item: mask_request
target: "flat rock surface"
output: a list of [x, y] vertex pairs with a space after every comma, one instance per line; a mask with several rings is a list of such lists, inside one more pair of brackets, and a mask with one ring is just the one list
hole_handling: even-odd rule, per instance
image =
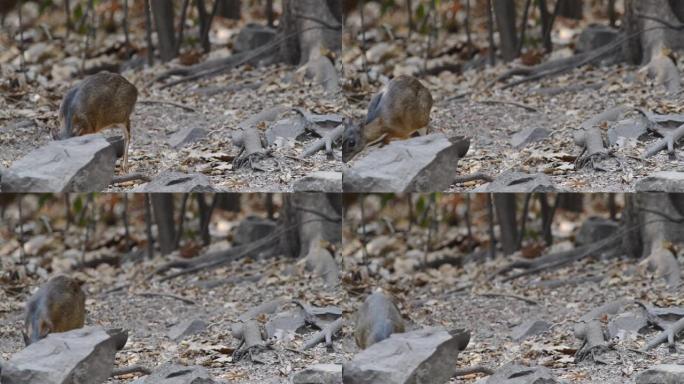
[[318, 171], [303, 177], [294, 184], [294, 190], [297, 192], [326, 192], [330, 193], [337, 192], [342, 192], [342, 186], [343, 176], [342, 172], [322, 171]]
[[94, 384], [105, 382], [108, 378], [114, 366], [116, 352], [124, 346], [127, 337], [125, 333], [106, 331], [100, 327], [87, 327], [67, 332], [51, 334], [46, 338], [34, 343], [12, 356], [8, 362], [3, 364], [0, 380], [3, 384], [69, 384], [73, 383]]
[[456, 174], [458, 161], [468, 152], [469, 141], [461, 137], [449, 138], [442, 134], [437, 133], [410, 139], [393, 141], [381, 148], [370, 148], [358, 155], [351, 163], [350, 167], [343, 172], [343, 185], [345, 191], [358, 192], [400, 192], [441, 191], [448, 187]]
[[116, 150], [100, 133], [62, 140], [53, 140], [27, 154], [19, 160], [13, 162], [8, 170], [3, 171], [0, 189], [5, 192], [95, 192], [105, 190], [109, 185], [114, 175], [114, 169], [116, 158]]
[[684, 193], [684, 171], [680, 172], [674, 172], [671, 171], [667, 172], [658, 172], [648, 176], [636, 183], [636, 188], [637, 192], [656, 192], [679, 193]]
[[365, 384], [408, 384], [415, 383], [436, 384], [443, 383], [451, 377], [456, 368], [455, 362], [459, 354], [467, 345], [469, 341], [469, 335], [462, 333], [451, 334], [443, 328], [433, 327], [402, 333], [392, 334], [389, 338], [374, 344], [357, 354], [351, 361], [344, 364], [342, 372], [344, 383]]
[[639, 374], [636, 379], [636, 384], [678, 384], [684, 382], [684, 365], [665, 364], [663, 365], [657, 365], [646, 370]]

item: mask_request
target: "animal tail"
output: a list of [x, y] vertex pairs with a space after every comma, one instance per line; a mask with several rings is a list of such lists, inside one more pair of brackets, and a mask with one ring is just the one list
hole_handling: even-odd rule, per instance
[[65, 96], [60, 108], [60, 118], [62, 121], [62, 125], [60, 131], [54, 139], [64, 139], [69, 138], [73, 136], [73, 112], [74, 108], [72, 104], [76, 94], [79, 88], [73, 88], [69, 90]]

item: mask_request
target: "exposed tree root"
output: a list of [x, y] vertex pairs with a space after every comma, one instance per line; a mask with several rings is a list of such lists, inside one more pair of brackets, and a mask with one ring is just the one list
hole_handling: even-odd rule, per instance
[[681, 125], [676, 129], [668, 134], [662, 139], [657, 142], [648, 148], [646, 150], [643, 156], [644, 158], [648, 158], [653, 156], [663, 149], [667, 148], [668, 152], [670, 156], [674, 156], [674, 148], [675, 144], [684, 137], [684, 125]]
[[484, 366], [480, 365], [473, 366], [464, 368], [460, 368], [455, 371], [452, 377], [459, 377], [476, 373], [482, 373], [486, 375], [490, 375], [494, 374], [494, 370]]
[[131, 365], [133, 366], [122, 367], [113, 369], [110, 377], [113, 377], [125, 375], [133, 373], [141, 373], [145, 375], [149, 375], [152, 371], [146, 367], [139, 365]]
[[328, 158], [333, 158], [333, 144], [339, 141], [344, 131], [344, 124], [341, 124], [323, 137], [312, 144], [304, 150], [300, 157], [302, 158], [310, 157], [321, 149], [325, 148]]
[[344, 325], [345, 321], [343, 317], [340, 317], [319, 332], [306, 342], [302, 348], [302, 350], [306, 350], [311, 348], [323, 341], [325, 341], [327, 348], [332, 348], [332, 340], [335, 334], [339, 332]]
[[647, 344], [640, 351], [648, 351], [663, 343], [667, 341], [669, 349], [675, 349], [675, 345], [674, 341], [676, 336], [684, 330], [684, 316], [682, 318], [668, 327], [662, 332], [647, 342]]

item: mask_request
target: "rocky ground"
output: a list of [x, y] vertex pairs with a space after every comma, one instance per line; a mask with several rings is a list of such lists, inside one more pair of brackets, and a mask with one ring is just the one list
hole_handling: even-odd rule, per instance
[[[157, 90], [158, 85], [146, 85], [160, 68], [139, 73], [123, 73], [140, 89], [139, 102], [132, 117], [132, 139], [129, 152], [129, 173], [141, 173], [153, 179], [162, 171], [170, 171], [205, 174], [217, 190], [234, 191], [292, 191], [294, 182], [315, 171], [339, 171], [341, 153], [338, 149], [332, 158], [327, 158], [323, 151], [304, 159], [299, 158], [305, 148], [320, 137], [314, 132], [303, 132], [298, 138], [279, 139], [270, 146], [272, 156], [255, 164], [255, 169], [246, 168], [234, 169], [232, 161], [239, 153], [239, 148], [231, 142], [233, 134], [241, 130], [239, 124], [255, 114], [279, 105], [291, 108], [298, 107], [312, 114], [333, 115], [340, 111], [342, 105], [337, 97], [325, 94], [319, 87], [307, 85], [293, 78], [294, 67], [273, 67], [234, 72], [214, 78], [177, 86], [168, 90]], [[7, 167], [31, 151], [52, 141], [50, 130], [59, 126], [57, 113], [61, 96], [76, 80], [71, 80], [54, 89], [31, 89], [37, 97], [53, 100], [36, 109], [19, 109], [25, 102], [14, 104], [3, 113], [0, 119], [3, 150], [0, 156], [0, 164]], [[183, 143], [175, 149], [173, 136], [178, 132], [193, 129], [201, 130], [202, 136], [194, 142]], [[107, 191], [129, 191], [144, 182], [135, 181], [111, 186]], [[122, 131], [116, 127], [105, 131], [107, 136], [122, 136]], [[297, 118], [298, 112], [282, 113], [277, 119]], [[168, 102], [183, 105], [185, 109], [169, 103], [147, 104], [145, 100]], [[263, 132], [274, 123], [264, 123], [258, 128]], [[123, 176], [119, 163], [116, 176]]]
[[[605, 260], [588, 259], [559, 269], [505, 282], [495, 272], [512, 260], [509, 256], [476, 262], [476, 254], [487, 247], [483, 217], [478, 213], [473, 216], [478, 247], [471, 253], [463, 252], [465, 227], [441, 227], [434, 240], [438, 246], [426, 256], [422, 250], [426, 234], [425, 227], [416, 226], [406, 233], [406, 221], [397, 219], [396, 213], [378, 214], [380, 198], [368, 199], [366, 214], [383, 219], [367, 223], [368, 258], [364, 260], [356, 228], [360, 213], [357, 205], [348, 210], [344, 244], [339, 262], [342, 270], [340, 286], [333, 288], [325, 286], [321, 279], [305, 271], [303, 264], [284, 259], [247, 259], [210, 270], [162, 282], [154, 272], [166, 259], [126, 262], [119, 267], [105, 265], [75, 273], [86, 282], [87, 325], [122, 328], [129, 331], [129, 342], [117, 356], [117, 367], [138, 364], [152, 368], [167, 362], [207, 367], [213, 378], [242, 383], [287, 383], [293, 374], [313, 364], [324, 363], [338, 364], [350, 360], [360, 351], [354, 341], [352, 323], [347, 323], [329, 351], [322, 344], [303, 352], [297, 351], [317, 330], [306, 327], [297, 332], [282, 331], [269, 341], [270, 348], [236, 362], [232, 357], [240, 342], [231, 333], [233, 323], [251, 308], [280, 297], [297, 300], [320, 307], [336, 306], [349, 321], [367, 294], [380, 286], [395, 297], [410, 331], [429, 326], [465, 329], [471, 331], [471, 342], [455, 363], [458, 367], [485, 366], [495, 370], [508, 363], [547, 367], [556, 378], [571, 383], [633, 383], [642, 371], [657, 364], [682, 364], [681, 356], [662, 345], [648, 352], [638, 352], [659, 331], [649, 325], [640, 332], [618, 331], [605, 350], [581, 362], [575, 360], [575, 353], [583, 344], [573, 333], [580, 317], [599, 306], [625, 298], [660, 307], [682, 307], [682, 287], [668, 288], [663, 279], [637, 266], [634, 260], [611, 259]], [[0, 293], [0, 358], [7, 359], [23, 348], [21, 336], [23, 306], [29, 291], [39, 281], [27, 280], [26, 284], [14, 286], [6, 285]], [[555, 242], [551, 249], [538, 248], [536, 242], [526, 243], [523, 253], [550, 252], [571, 248], [583, 216], [561, 212], [554, 228]], [[170, 338], [174, 325], [196, 319], [204, 320], [205, 330], [176, 341]], [[615, 326], [617, 317], [640, 312], [640, 306], [628, 305], [617, 314], [601, 317], [600, 322], [608, 329]], [[536, 320], [546, 322], [546, 330], [518, 340], [521, 325]], [[285, 305], [274, 314], [256, 317], [262, 326], [278, 314], [297, 309], [296, 305]], [[422, 262], [450, 256], [452, 261], [437, 268], [422, 268]], [[452, 383], [474, 383], [486, 375], [473, 374], [452, 379]], [[108, 381], [112, 383], [130, 383], [136, 375], [127, 375]], [[60, 256], [53, 259], [53, 267], [66, 265], [67, 258]], [[105, 249], [92, 251], [94, 256], [108, 254]], [[540, 225], [536, 220], [529, 223], [530, 231]], [[211, 249], [225, 248], [226, 243], [218, 242]], [[145, 296], [150, 293], [176, 296]]]

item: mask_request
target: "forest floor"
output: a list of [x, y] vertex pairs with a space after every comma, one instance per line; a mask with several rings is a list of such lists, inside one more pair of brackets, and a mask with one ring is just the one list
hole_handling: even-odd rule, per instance
[[[189, 173], [200, 173], [209, 177], [216, 190], [234, 192], [290, 192], [297, 180], [316, 171], [341, 171], [341, 150], [336, 147], [333, 159], [320, 152], [306, 158], [300, 158], [305, 148], [320, 137], [308, 130], [297, 138], [276, 139], [267, 149], [270, 155], [254, 163], [255, 167], [233, 168], [233, 159], [238, 156], [240, 149], [232, 140], [233, 135], [243, 129], [239, 125], [253, 115], [277, 106], [296, 108], [311, 114], [340, 115], [344, 107], [344, 98], [338, 93], [326, 93], [320, 85], [305, 77], [297, 67], [283, 65], [261, 66], [244, 65], [210, 77], [206, 77], [164, 88], [165, 83], [154, 80], [169, 69], [185, 68], [234, 54], [233, 46], [241, 29], [253, 21], [263, 25], [265, 21], [248, 15], [241, 21], [222, 19], [213, 23], [211, 52], [205, 55], [195, 46], [183, 46], [180, 57], [168, 63], [161, 63], [157, 57], [154, 66], [146, 66], [146, 47], [144, 26], [139, 17], [132, 23], [130, 35], [132, 58], [125, 45], [123, 31], [117, 23], [106, 31], [99, 29], [89, 44], [88, 56], [84, 58], [84, 36], [72, 32], [67, 38], [62, 13], [55, 12], [37, 16], [37, 8], [27, 5], [25, 19], [24, 46], [23, 58], [18, 46], [16, 14], [12, 13], [0, 34], [0, 89], [6, 97], [0, 98], [0, 167], [10, 167], [13, 162], [53, 140], [52, 135], [60, 126], [58, 114], [61, 101], [66, 92], [84, 78], [80, 72], [93, 73], [103, 70], [118, 71], [138, 88], [138, 101], [132, 116], [132, 134], [129, 152], [129, 173], [140, 173], [152, 179], [161, 172], [168, 170]], [[172, 135], [182, 129], [203, 128], [207, 135], [198, 141], [175, 148], [168, 142]], [[130, 191], [143, 181], [111, 185], [107, 192]], [[122, 128], [116, 126], [102, 131], [107, 136], [123, 136]], [[290, 111], [276, 117], [276, 122], [298, 116], [298, 112]], [[256, 124], [261, 134], [274, 123]], [[122, 176], [121, 161], [117, 161], [116, 176]], [[196, 28], [189, 28], [186, 37], [198, 33]], [[179, 76], [173, 76], [165, 81], [179, 80]], [[326, 126], [316, 132], [322, 132], [333, 127]], [[136, 13], [144, 9], [136, 4]]]
[[[350, 226], [345, 225], [345, 239], [339, 260], [342, 272], [342, 284], [335, 288], [325, 287], [321, 280], [304, 271], [303, 264], [280, 258], [262, 260], [246, 259], [217, 268], [162, 282], [152, 273], [169, 258], [125, 262], [115, 268], [107, 264], [71, 273], [85, 282], [87, 317], [86, 324], [122, 328], [130, 331], [128, 344], [117, 356], [117, 367], [138, 364], [152, 368], [166, 362], [206, 366], [215, 378], [238, 383], [285, 383], [291, 374], [315, 363], [341, 363], [352, 358], [358, 351], [353, 338], [353, 326], [348, 322], [330, 352], [322, 344], [304, 352], [294, 352], [316, 332], [312, 328], [296, 333], [286, 332], [272, 342], [272, 350], [257, 353], [258, 363], [245, 358], [235, 363], [231, 357], [240, 342], [231, 335], [231, 325], [249, 309], [278, 297], [296, 299], [317, 306], [338, 306], [349, 321], [366, 295], [379, 286], [397, 298], [400, 310], [412, 329], [428, 326], [468, 329], [472, 334], [470, 344], [458, 358], [458, 367], [482, 365], [495, 369], [509, 362], [547, 366], [559, 378], [571, 383], [595, 383], [618, 384], [632, 382], [639, 372], [655, 364], [682, 363], [681, 355], [669, 352], [664, 344], [647, 353], [633, 352], [658, 332], [654, 329], [617, 341], [609, 351], [601, 355], [602, 362], [575, 362], [574, 355], [582, 342], [573, 335], [573, 327], [579, 318], [596, 307], [626, 297], [660, 307], [683, 306], [682, 286], [668, 291], [662, 280], [639, 270], [634, 260], [584, 260], [559, 269], [506, 282], [492, 275], [512, 258], [502, 257], [477, 263], [464, 261], [465, 228], [453, 226], [435, 235], [437, 245], [426, 259], [455, 257], [463, 263], [446, 263], [435, 269], [420, 267], [426, 256], [422, 250], [427, 230], [418, 226], [406, 233], [405, 222], [395, 221], [392, 227], [377, 222], [368, 223], [368, 264], [364, 263], [358, 236], [349, 233]], [[32, 278], [0, 290], [0, 358], [7, 359], [23, 348], [21, 335], [23, 307], [30, 292], [39, 282]], [[79, 256], [80, 236], [72, 236], [62, 245], [61, 235], [56, 234], [42, 240], [32, 239], [27, 246], [33, 255], [43, 254], [41, 261], [58, 270], [67, 270]], [[561, 214], [562, 219], [554, 225], [555, 244], [544, 252], [570, 248], [580, 217]], [[518, 342], [511, 339], [512, 327], [537, 318], [553, 324], [548, 332]], [[209, 325], [205, 331], [176, 342], [167, 336], [171, 327], [179, 322], [201, 318]], [[122, 230], [111, 227], [87, 256], [91, 258], [113, 254], [121, 242]], [[9, 257], [2, 260], [4, 268], [22, 270], [17, 262], [16, 241], [12, 240], [3, 247]], [[176, 298], [141, 296], [148, 292], [171, 294], [190, 300], [190, 304]], [[483, 376], [471, 375], [452, 380], [453, 383], [473, 383]], [[357, 206], [347, 212], [352, 224], [360, 214]], [[109, 380], [112, 384], [131, 382], [135, 375]], [[209, 250], [223, 249], [229, 245], [224, 241], [216, 241]], [[475, 229], [475, 239], [486, 239], [486, 229]], [[476, 252], [487, 247], [486, 241], [478, 241]], [[544, 288], [551, 281], [559, 283], [555, 288]], [[540, 224], [535, 219], [528, 227], [532, 230]], [[594, 277], [590, 282], [576, 282], [587, 276]], [[144, 234], [133, 232], [133, 238], [144, 239]], [[534, 242], [524, 247], [534, 252]], [[476, 215], [473, 222], [478, 223], [482, 218]], [[118, 286], [124, 288], [107, 293]]]
[[[151, 178], [165, 170], [189, 173], [201, 173], [209, 176], [215, 189], [229, 191], [291, 191], [295, 181], [314, 171], [341, 171], [341, 151], [335, 151], [336, 159], [328, 159], [323, 151], [305, 159], [298, 159], [305, 147], [319, 138], [307, 133], [302, 141], [286, 140], [274, 148], [272, 160], [260, 162], [260, 170], [245, 168], [233, 169], [232, 161], [240, 151], [232, 142], [232, 134], [238, 131], [238, 124], [255, 114], [279, 105], [302, 108], [310, 113], [331, 114], [338, 112], [341, 107], [340, 101], [325, 95], [319, 86], [307, 86], [295, 80], [293, 67], [275, 66], [249, 70], [239, 69], [217, 77], [179, 85], [163, 91], [144, 85], [157, 76], [161, 68], [157, 67], [141, 72], [130, 72], [122, 74], [138, 87], [140, 101], [144, 99], [178, 103], [194, 110], [194, 112], [169, 104], [148, 104], [138, 103], [132, 117], [132, 139], [129, 152], [129, 173], [141, 173]], [[3, 144], [0, 162], [5, 167], [11, 166], [12, 162], [52, 140], [50, 129], [58, 124], [58, 112], [61, 96], [78, 81], [72, 80], [51, 89], [38, 87], [26, 90], [26, 95], [37, 95], [52, 102], [37, 111], [31, 107], [29, 97], [8, 106], [0, 115], [0, 140]], [[175, 150], [167, 141], [176, 131], [189, 128], [201, 128], [209, 132], [205, 137]], [[143, 182], [139, 181], [112, 186], [107, 192], [128, 191]], [[124, 133], [118, 127], [104, 131], [107, 136], [120, 136]], [[117, 166], [117, 176], [122, 173]]]
[[[410, 39], [406, 37], [405, 15], [398, 13], [382, 18], [370, 12], [366, 35], [365, 57], [360, 46], [361, 37], [352, 40], [353, 32], [344, 35], [344, 74], [346, 95], [351, 105], [351, 114], [357, 122], [364, 120], [371, 96], [380, 91], [388, 80], [399, 75], [412, 75], [418, 77], [431, 93], [434, 100], [428, 132], [442, 132], [448, 136], [465, 136], [471, 139], [470, 151], [458, 163], [457, 177], [480, 172], [494, 178], [508, 170], [530, 173], [543, 173], [549, 176], [558, 190], [574, 192], [631, 192], [639, 180], [658, 171], [684, 171], [684, 149], [677, 147], [673, 159], [663, 150], [653, 157], [642, 159], [643, 150], [661, 138], [650, 131], [637, 139], [622, 139], [608, 149], [611, 157], [598, 163], [600, 169], [578, 168], [574, 163], [583, 150], [574, 143], [574, 135], [585, 121], [612, 107], [623, 106], [638, 108], [657, 114], [681, 114], [684, 110], [684, 93], [666, 94], [664, 86], [655, 86], [638, 67], [624, 64], [610, 65], [590, 65], [505, 89], [505, 85], [522, 78], [516, 75], [506, 82], [496, 82], [497, 78], [512, 69], [524, 68], [573, 55], [581, 29], [592, 22], [605, 24], [604, 20], [586, 20], [571, 25], [565, 21], [560, 27], [565, 38], [554, 34], [554, 53], [544, 55], [538, 47], [526, 50], [522, 58], [506, 65], [498, 57], [496, 66], [485, 65], [487, 48], [486, 29], [473, 34], [476, 55], [469, 58], [464, 34], [451, 34], [439, 31], [438, 38], [431, 43], [431, 58], [425, 59], [427, 36], [414, 33]], [[513, 134], [532, 128], [544, 128], [549, 132], [547, 137], [516, 149], [511, 142]], [[484, 181], [451, 184], [449, 192], [471, 191]], [[360, 24], [357, 16], [348, 20], [349, 30], [358, 32]], [[615, 123], [611, 122], [600, 126], [604, 136]], [[638, 118], [637, 112], [624, 116], [625, 120]], [[533, 29], [529, 36], [537, 36], [539, 30]], [[684, 69], [684, 62], [678, 64], [680, 74]]]

